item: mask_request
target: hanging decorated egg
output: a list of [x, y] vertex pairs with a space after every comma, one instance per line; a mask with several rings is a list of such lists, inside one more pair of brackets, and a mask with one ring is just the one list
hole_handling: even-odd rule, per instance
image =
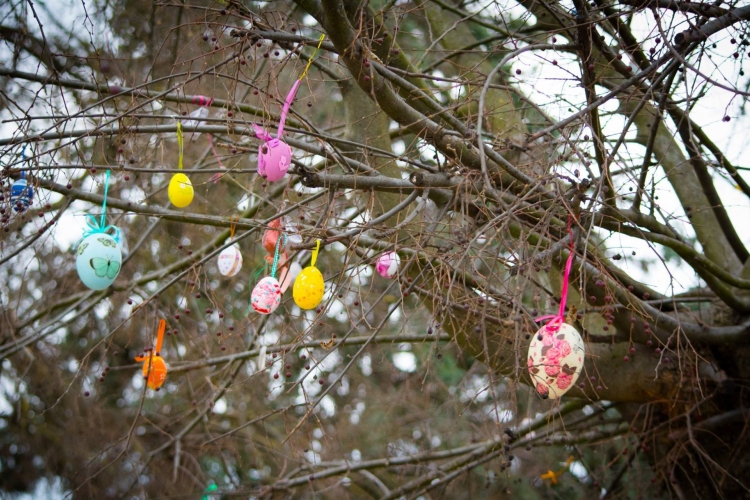
[[77, 246], [76, 268], [81, 281], [89, 288], [93, 290], [102, 290], [110, 286], [119, 274], [122, 262], [122, 252], [116, 240], [108, 234], [101, 232], [97, 232], [87, 236], [80, 241]]
[[382, 254], [378, 259], [375, 267], [377, 272], [383, 277], [391, 279], [397, 275], [400, 265], [400, 258], [396, 252], [390, 251]]
[[168, 197], [173, 205], [179, 208], [187, 207], [192, 202], [194, 195], [194, 190], [192, 184], [186, 174], [178, 173], [171, 178], [168, 188]]
[[254, 310], [262, 314], [270, 314], [279, 306], [281, 298], [281, 291], [279, 282], [276, 278], [269, 276], [259, 281], [254, 288], [251, 295], [251, 304]]
[[150, 389], [158, 391], [164, 383], [167, 376], [168, 366], [160, 354], [161, 349], [166, 326], [164, 319], [160, 320], [155, 351], [153, 355], [141, 356], [136, 357], [135, 360], [139, 362], [143, 362], [142, 373], [147, 382], [147, 385]]
[[573, 326], [562, 323], [557, 331], [549, 330], [548, 325], [542, 326], [533, 337], [528, 353], [528, 369], [537, 391], [543, 397], [551, 399], [558, 399], [569, 390], [576, 382], [582, 370], [585, 357], [585, 349], [583, 341], [580, 335]]
[[14, 182], [11, 187], [11, 204], [15, 212], [24, 212], [33, 202], [33, 198], [34, 192], [33, 187], [29, 185], [26, 179], [22, 177]]
[[319, 305], [323, 298], [324, 292], [324, 279], [322, 273], [313, 264], [300, 272], [295, 281], [293, 288], [293, 297], [296, 304], [302, 309], [313, 309]]
[[217, 263], [219, 271], [223, 276], [232, 277], [239, 273], [243, 262], [243, 258], [239, 247], [236, 243], [226, 248], [219, 254]]
[[292, 152], [290, 146], [279, 139], [274, 138], [260, 144], [258, 152], [258, 173], [264, 178], [270, 181], [277, 181], [283, 179], [291, 164]]
[[137, 361], [143, 361], [142, 374], [147, 381], [147, 385], [150, 389], [158, 391], [165, 381], [166, 380], [168, 368], [166, 363], [162, 357], [157, 355], [155, 355], [150, 357], [150, 362], [148, 356], [136, 358]]

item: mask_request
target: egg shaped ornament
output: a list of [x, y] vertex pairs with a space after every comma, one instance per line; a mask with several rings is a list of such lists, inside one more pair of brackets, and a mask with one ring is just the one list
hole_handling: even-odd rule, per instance
[[292, 152], [290, 146], [278, 139], [272, 139], [261, 144], [258, 151], [258, 173], [264, 178], [270, 181], [277, 181], [282, 179], [286, 174], [291, 164]]
[[251, 304], [254, 310], [262, 314], [270, 314], [279, 306], [281, 298], [281, 291], [279, 282], [276, 278], [268, 276], [259, 281], [255, 286], [251, 295]]
[[10, 197], [13, 210], [17, 212], [24, 212], [33, 202], [34, 191], [32, 186], [29, 185], [26, 179], [22, 177], [14, 182], [11, 187]]
[[238, 274], [241, 269], [243, 262], [243, 258], [238, 244], [235, 243], [220, 252], [217, 263], [219, 271], [223, 276], [232, 277]]
[[376, 263], [376, 271], [383, 277], [390, 279], [394, 278], [397, 274], [399, 269], [401, 260], [397, 253], [392, 251], [383, 253], [378, 259]]
[[147, 382], [148, 388], [158, 391], [164, 383], [167, 377], [168, 367], [162, 356], [155, 355], [149, 358], [147, 356], [143, 361], [142, 373]]
[[585, 358], [585, 349], [583, 341], [579, 333], [573, 326], [562, 323], [557, 331], [550, 330], [547, 325], [541, 327], [534, 336], [529, 348], [527, 361], [529, 373], [537, 391], [543, 398], [558, 399], [574, 385], [582, 371]]
[[316, 267], [311, 265], [301, 271], [294, 282], [293, 289], [293, 297], [296, 304], [302, 309], [308, 310], [313, 309], [319, 305], [323, 298], [325, 289], [323, 275]]
[[176, 207], [181, 208], [185, 208], [193, 201], [194, 195], [194, 190], [190, 179], [183, 173], [178, 173], [173, 175], [168, 186], [168, 196], [171, 203]]
[[78, 243], [76, 251], [76, 268], [80, 279], [87, 287], [93, 290], [104, 290], [114, 282], [120, 271], [122, 263], [122, 254], [120, 246], [114, 238], [106, 233], [99, 232], [87, 235]]

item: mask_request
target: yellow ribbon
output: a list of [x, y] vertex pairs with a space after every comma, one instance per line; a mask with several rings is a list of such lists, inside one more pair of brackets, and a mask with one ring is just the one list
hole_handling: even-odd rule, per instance
[[313, 54], [311, 55], [305, 68], [299, 79], [301, 82], [305, 77], [309, 68], [310, 67], [317, 52], [322, 45], [322, 43], [325, 37], [325, 34], [324, 34], [320, 36], [318, 45], [314, 50]]
[[239, 221], [239, 216], [235, 214], [230, 218], [231, 222], [230, 229], [230, 240], [234, 238], [235, 231], [237, 222]]
[[549, 470], [545, 473], [540, 476], [542, 480], [549, 479], [552, 484], [558, 484], [558, 477], [560, 477], [569, 466], [572, 462], [574, 458], [573, 456], [569, 456], [564, 465], [563, 468], [556, 472]]
[[315, 266], [315, 265], [318, 255], [320, 248], [321, 240], [317, 238], [316, 243], [316, 247], [312, 252], [311, 262], [311, 266]]
[[181, 122], [177, 122], [177, 136], [179, 152], [178, 169], [181, 170], [183, 169], [183, 159], [184, 141], [182, 127]]

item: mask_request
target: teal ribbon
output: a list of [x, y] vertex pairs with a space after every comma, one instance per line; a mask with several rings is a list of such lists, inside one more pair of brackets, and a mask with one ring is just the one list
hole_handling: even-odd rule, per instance
[[205, 493], [207, 493], [203, 495], [202, 500], [209, 500], [214, 496], [210, 494], [217, 491], [218, 491], [218, 486], [215, 484], [211, 484], [206, 488]]
[[102, 233], [107, 234], [111, 231], [113, 232], [112, 237], [119, 245], [120, 241], [120, 229], [113, 225], [102, 226], [100, 221], [98, 221], [94, 215], [86, 214], [87, 219], [86, 222], [87, 226], [81, 239], [83, 239], [93, 234], [98, 234]]
[[[252, 310], [252, 290], [254, 286], [253, 283], [257, 283], [259, 277], [268, 267], [268, 263], [266, 262], [257, 267], [255, 272], [252, 275], [249, 282], [249, 287], [251, 294], [247, 310], [245, 314], [249, 314]], [[287, 242], [287, 238], [286, 234], [282, 234], [278, 239], [275, 247], [273, 263], [271, 267], [271, 271], [270, 276], [275, 278], [278, 266], [280, 246], [279, 244], [282, 238], [284, 242], [283, 245], [285, 246]]]
[[102, 212], [98, 222], [95, 215], [87, 214], [87, 226], [81, 239], [83, 239], [93, 234], [98, 234], [102, 233], [107, 234], [111, 231], [113, 232], [112, 237], [119, 245], [120, 241], [120, 229], [113, 225], [106, 226], [106, 206], [109, 182], [110, 178], [110, 170], [106, 170], [106, 175], [103, 199]]
[[277, 240], [276, 246], [275, 248], [273, 264], [272, 264], [270, 276], [274, 278], [277, 271], [277, 269], [279, 258], [279, 252], [280, 248], [279, 243], [282, 236], [284, 241], [283, 245], [285, 246], [287, 242], [287, 238], [286, 234], [282, 234]]

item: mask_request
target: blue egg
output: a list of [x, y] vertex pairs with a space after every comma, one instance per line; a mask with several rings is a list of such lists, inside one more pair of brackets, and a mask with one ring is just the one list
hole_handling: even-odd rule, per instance
[[25, 178], [21, 178], [14, 182], [11, 187], [11, 204], [15, 212], [24, 212], [33, 202], [34, 191], [32, 186], [29, 186]]
[[76, 268], [81, 281], [89, 288], [93, 290], [102, 290], [110, 286], [119, 274], [122, 263], [122, 253], [119, 245], [114, 238], [105, 233], [95, 233], [86, 237], [79, 242], [76, 251]]

